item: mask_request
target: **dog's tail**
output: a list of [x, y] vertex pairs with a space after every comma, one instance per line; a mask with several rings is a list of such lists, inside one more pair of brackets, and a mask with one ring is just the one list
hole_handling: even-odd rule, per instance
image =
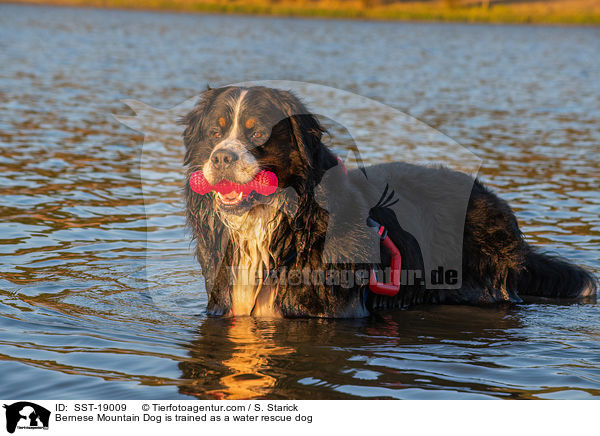
[[550, 298], [580, 299], [596, 295], [598, 285], [594, 276], [589, 272], [559, 257], [543, 253], [539, 253], [530, 247], [525, 258], [525, 268], [519, 276], [518, 291], [520, 295]]

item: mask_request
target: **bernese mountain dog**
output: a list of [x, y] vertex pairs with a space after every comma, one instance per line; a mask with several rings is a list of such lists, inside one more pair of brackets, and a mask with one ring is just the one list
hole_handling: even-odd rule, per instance
[[[230, 86], [205, 90], [192, 111], [183, 117], [186, 173], [185, 192], [187, 222], [195, 241], [195, 253], [202, 269], [208, 294], [207, 313], [218, 316], [301, 317], [348, 318], [366, 316], [377, 311], [433, 303], [474, 304], [516, 303], [527, 297], [550, 299], [578, 299], [595, 295], [598, 284], [592, 274], [566, 260], [537, 251], [525, 241], [510, 206], [471, 176], [442, 167], [428, 167], [402, 163], [389, 163], [348, 171], [321, 139], [326, 129], [292, 92], [270, 88]], [[460, 192], [466, 193], [458, 227], [443, 224], [453, 219], [447, 211], [461, 202]], [[458, 257], [458, 262], [445, 260], [457, 268], [440, 271], [432, 262], [444, 250], [445, 258]], [[448, 284], [432, 286], [431, 274], [442, 273]], [[385, 286], [395, 288], [395, 292], [377, 292]], [[427, 223], [437, 223], [437, 231]]]

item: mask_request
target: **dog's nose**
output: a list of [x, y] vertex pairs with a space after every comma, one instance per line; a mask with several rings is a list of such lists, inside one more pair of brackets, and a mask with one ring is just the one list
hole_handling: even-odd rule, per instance
[[231, 166], [234, 162], [238, 160], [238, 155], [234, 152], [230, 150], [226, 149], [221, 149], [213, 152], [210, 159], [214, 168], [218, 170], [223, 170]]

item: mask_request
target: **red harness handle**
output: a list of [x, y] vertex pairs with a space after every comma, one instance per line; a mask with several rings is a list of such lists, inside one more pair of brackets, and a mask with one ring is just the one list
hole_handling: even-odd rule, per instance
[[379, 282], [378, 283], [374, 268], [371, 272], [369, 283], [369, 287], [370, 291], [378, 295], [391, 296], [395, 296], [399, 291], [401, 284], [401, 256], [400, 252], [388, 235], [384, 226], [382, 225], [378, 228], [378, 233], [382, 238], [382, 243], [390, 252], [392, 258], [390, 268], [391, 266], [390, 281], [389, 283]]

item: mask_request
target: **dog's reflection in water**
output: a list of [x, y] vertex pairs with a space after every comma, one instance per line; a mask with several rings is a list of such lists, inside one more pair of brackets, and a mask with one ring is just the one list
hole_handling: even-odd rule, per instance
[[284, 356], [295, 352], [293, 348], [286, 346], [278, 346], [273, 336], [276, 327], [267, 320], [260, 320], [250, 317], [238, 317], [230, 319], [208, 318], [201, 327], [202, 335], [190, 345], [192, 360], [179, 364], [185, 378], [192, 382], [181, 388], [181, 392], [204, 398], [227, 399], [248, 399], [266, 397], [271, 393], [277, 381], [276, 377], [270, 373], [272, 360], [278, 356]]
[[[178, 365], [181, 371], [179, 393], [203, 399], [348, 399], [357, 397], [342, 387], [386, 387], [390, 389], [430, 389], [432, 385], [455, 392], [458, 383], [462, 389], [496, 395], [498, 381], [494, 377], [497, 366], [498, 344], [516, 344], [518, 350], [529, 341], [523, 326], [522, 309], [508, 306], [478, 307], [443, 305], [417, 307], [408, 310], [387, 312], [370, 318], [357, 320], [301, 319], [263, 319], [251, 317], [220, 318], [210, 317], [202, 320], [195, 339], [187, 345], [187, 358]], [[490, 385], [484, 380], [462, 378], [465, 365], [478, 373], [483, 365], [492, 376]], [[532, 397], [527, 390], [507, 389], [510, 395], [519, 398]], [[432, 362], [447, 362], [442, 375], [431, 369]], [[357, 378], [355, 374], [369, 374], [377, 378], [369, 379]]]
[[223, 389], [207, 393], [217, 396], [224, 396], [229, 399], [247, 399], [268, 394], [276, 383], [276, 379], [265, 371], [270, 369], [270, 362], [273, 357], [293, 353], [293, 348], [277, 346], [272, 338], [273, 328], [257, 326], [257, 320], [251, 317], [243, 317], [232, 320], [228, 336], [233, 346], [231, 357], [222, 362], [223, 366], [231, 371], [230, 375], [225, 376], [220, 379]]

